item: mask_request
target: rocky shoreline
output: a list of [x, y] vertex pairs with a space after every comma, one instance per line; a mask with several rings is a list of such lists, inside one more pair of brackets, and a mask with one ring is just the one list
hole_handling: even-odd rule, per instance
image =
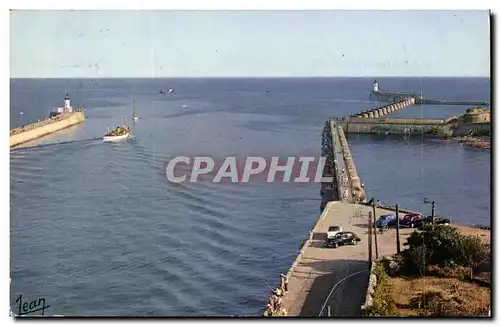
[[491, 147], [491, 138], [489, 137], [478, 137], [465, 136], [461, 137], [454, 137], [454, 139], [466, 146], [477, 148], [490, 149]]

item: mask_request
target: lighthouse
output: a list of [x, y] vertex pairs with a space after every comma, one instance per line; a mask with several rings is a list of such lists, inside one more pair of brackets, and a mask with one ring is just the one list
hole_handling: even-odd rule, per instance
[[64, 111], [67, 112], [71, 112], [72, 110], [70, 103], [70, 98], [67, 92], [64, 99]]
[[373, 92], [379, 92], [379, 85], [377, 80], [374, 80], [373, 83]]

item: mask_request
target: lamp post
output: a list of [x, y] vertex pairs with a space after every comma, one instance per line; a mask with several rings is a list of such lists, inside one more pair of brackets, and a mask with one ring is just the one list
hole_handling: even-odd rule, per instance
[[[373, 198], [372, 204], [373, 216], [374, 230], [376, 231], [374, 232], [375, 244], [375, 252], [376, 260], [378, 260], [378, 246], [377, 235], [376, 216], [376, 202]], [[371, 220], [370, 223], [372, 223]]]
[[400, 227], [399, 220], [399, 208], [398, 204], [395, 205], [396, 211], [396, 238], [397, 252], [399, 255], [400, 251], [400, 238], [399, 231]]
[[372, 246], [373, 240], [372, 236], [373, 232], [372, 225], [372, 212], [369, 212], [368, 215], [368, 232], [369, 236], [368, 241], [368, 259], [370, 263], [370, 265], [373, 260], [373, 251]]
[[423, 198], [423, 203], [427, 204], [431, 204], [432, 206], [431, 214], [432, 224], [434, 224], [435, 208], [435, 200], [431, 201], [426, 197]]

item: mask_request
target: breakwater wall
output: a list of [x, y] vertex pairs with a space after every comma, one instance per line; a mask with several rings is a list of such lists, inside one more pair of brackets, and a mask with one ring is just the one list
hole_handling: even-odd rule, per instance
[[485, 101], [456, 101], [438, 100], [434, 100], [422, 98], [417, 98], [415, 104], [439, 105], [457, 105], [486, 106], [490, 106], [490, 103]]
[[340, 143], [341, 151], [345, 164], [347, 172], [349, 182], [351, 190], [352, 200], [354, 202], [361, 202], [365, 201], [366, 197], [365, 191], [362, 185], [353, 161], [351, 153], [342, 126], [338, 125], [336, 129]]
[[332, 155], [333, 163], [332, 167], [333, 175], [334, 179], [332, 183], [332, 187], [336, 189], [337, 200], [340, 201], [344, 200], [342, 193], [342, 189], [343, 189], [342, 185], [340, 169], [339, 165], [339, 161], [344, 159], [342, 155], [341, 144], [338, 132], [336, 132], [337, 126], [334, 121], [329, 121], [330, 128], [331, 146]]
[[326, 158], [324, 176], [333, 178], [333, 182], [321, 182], [321, 194], [323, 201], [322, 208], [329, 201], [336, 200], [340, 200], [341, 196], [341, 191], [340, 187], [336, 187], [335, 183], [340, 184], [340, 177], [338, 172], [337, 155], [337, 148], [340, 148], [339, 145], [338, 137], [335, 132], [335, 121], [329, 120], [325, 122], [322, 134], [322, 156]]
[[358, 112], [354, 114], [350, 115], [350, 117], [366, 118], [380, 118], [391, 113], [400, 111], [405, 108], [415, 104], [416, 102], [415, 97], [410, 97], [399, 101], [395, 103], [384, 105], [373, 109], [365, 110]]
[[398, 135], [420, 135], [446, 137], [466, 136], [473, 132], [491, 132], [491, 123], [487, 122], [479, 123], [467, 123], [455, 116], [444, 119], [414, 118], [371, 118], [349, 117], [336, 121], [337, 125], [341, 125], [346, 133], [367, 134]]
[[420, 93], [404, 92], [375, 91], [371, 91], [369, 99], [372, 101], [395, 102], [400, 101], [403, 99], [411, 97], [415, 99], [415, 104], [440, 105], [456, 105], [485, 106], [489, 107], [490, 103], [486, 101], [460, 101], [438, 100], [429, 99], [422, 96], [424, 95]]
[[455, 128], [457, 118], [453, 117], [446, 119], [433, 119], [411, 118], [369, 118], [349, 117], [338, 122], [344, 129], [346, 133], [357, 133], [361, 134], [365, 133], [370, 134], [383, 134], [387, 135], [391, 134], [404, 135], [422, 135], [451, 136]]
[[375, 91], [375, 90], [371, 92], [369, 97], [371, 101], [375, 101], [394, 102], [400, 101], [403, 99], [411, 97], [416, 98], [421, 98], [423, 97], [421, 93], [407, 92], [397, 92], [379, 91]]
[[10, 131], [10, 147], [12, 147], [44, 136], [83, 122], [85, 118], [83, 111], [76, 111], [71, 113], [67, 113], [35, 123], [29, 125], [14, 129]]

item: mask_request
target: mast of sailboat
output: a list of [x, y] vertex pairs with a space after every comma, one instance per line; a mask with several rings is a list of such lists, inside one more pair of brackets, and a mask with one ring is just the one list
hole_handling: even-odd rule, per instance
[[135, 97], [133, 100], [133, 117], [136, 117], [136, 113], [135, 102]]

